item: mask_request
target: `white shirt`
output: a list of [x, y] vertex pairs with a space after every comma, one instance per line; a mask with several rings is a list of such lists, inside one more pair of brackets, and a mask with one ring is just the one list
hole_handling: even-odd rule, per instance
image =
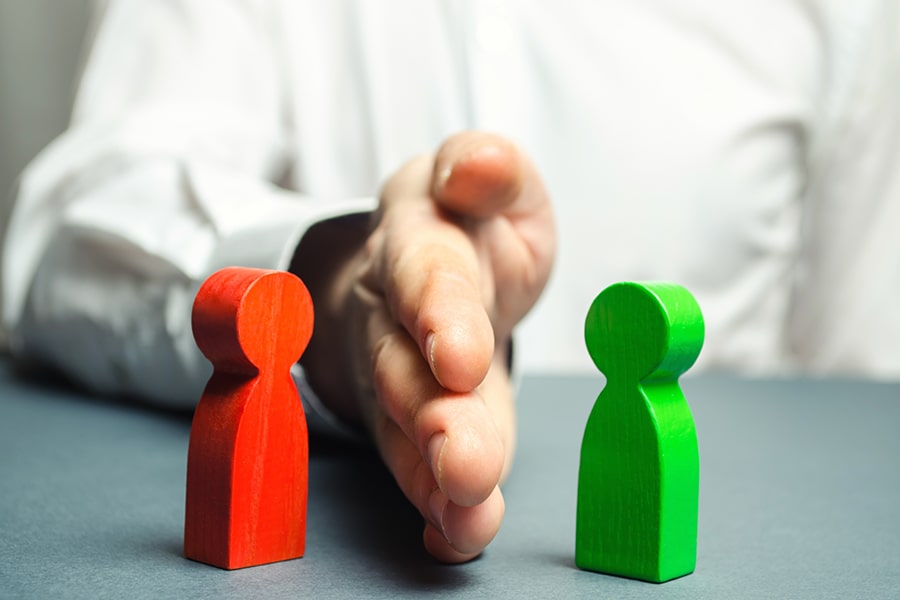
[[122, 0], [106, 8], [85, 70], [69, 130], [34, 160], [22, 178], [3, 256], [4, 323], [12, 329], [17, 353], [43, 357], [102, 392], [137, 393], [169, 404], [193, 404], [210, 371], [189, 333], [190, 306], [197, 287], [211, 271], [232, 264], [285, 269], [304, 231], [318, 220], [373, 207], [380, 183], [411, 155], [434, 150], [447, 134], [471, 127], [511, 136], [534, 159], [554, 199], [559, 229], [559, 258], [544, 297], [517, 331], [516, 359], [525, 372], [596, 372], [583, 343], [583, 319], [593, 297], [615, 280], [666, 279], [690, 288], [705, 311], [707, 338], [697, 367], [772, 374], [798, 370], [900, 378], [900, 179], [897, 168], [900, 139], [900, 9], [895, 1], [682, 1], [403, 0], [370, 2], [176, 0], [147, 2]]

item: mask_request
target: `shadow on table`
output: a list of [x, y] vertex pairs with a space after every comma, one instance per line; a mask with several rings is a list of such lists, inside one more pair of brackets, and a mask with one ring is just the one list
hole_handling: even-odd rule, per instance
[[361, 561], [369, 569], [376, 569], [380, 577], [408, 591], [453, 591], [470, 583], [471, 576], [466, 566], [441, 565], [427, 554], [422, 541], [423, 519], [404, 496], [391, 475], [378, 457], [375, 449], [366, 443], [350, 444], [323, 443], [315, 438], [311, 442], [310, 503], [308, 542], [318, 536], [329, 536], [329, 545], [347, 557], [341, 560]]

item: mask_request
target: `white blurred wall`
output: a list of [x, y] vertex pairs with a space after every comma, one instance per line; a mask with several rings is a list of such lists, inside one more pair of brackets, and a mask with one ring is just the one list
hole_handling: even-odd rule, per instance
[[[73, 95], [75, 79], [82, 60], [84, 39], [90, 20], [93, 0], [0, 0], [0, 240], [7, 223], [13, 188], [18, 175], [35, 154], [66, 127]], [[0, 330], [0, 348], [5, 340], [4, 332]]]

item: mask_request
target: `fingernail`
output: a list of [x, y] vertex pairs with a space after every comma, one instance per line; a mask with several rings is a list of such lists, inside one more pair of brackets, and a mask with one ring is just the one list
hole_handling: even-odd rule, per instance
[[429, 464], [438, 486], [442, 486], [442, 467], [441, 460], [447, 438], [445, 432], [439, 432], [432, 435], [427, 448]]
[[429, 332], [426, 337], [425, 342], [425, 346], [427, 357], [432, 373], [439, 384], [443, 385], [437, 374], [435, 355], [435, 336], [434, 332]]
[[444, 527], [444, 514], [448, 503], [448, 499], [438, 486], [431, 492], [428, 503], [429, 507], [430, 519], [432, 524], [442, 535], [448, 543], [450, 543]]

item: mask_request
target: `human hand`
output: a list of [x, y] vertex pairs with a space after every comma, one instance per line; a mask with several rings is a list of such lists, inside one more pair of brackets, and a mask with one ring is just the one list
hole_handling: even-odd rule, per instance
[[[429, 552], [444, 562], [461, 562], [477, 556], [498, 532], [505, 507], [499, 485], [510, 467], [515, 441], [515, 416], [508, 367], [508, 350], [513, 328], [533, 305], [547, 281], [555, 252], [555, 231], [549, 197], [533, 165], [513, 144], [498, 136], [468, 131], [449, 138], [435, 155], [420, 156], [403, 166], [385, 183], [371, 233], [331, 290], [336, 328], [342, 321], [351, 355], [343, 354], [355, 368], [350, 388], [333, 395], [343, 416], [359, 416], [368, 427], [385, 462], [405, 495], [426, 519], [424, 542]], [[310, 372], [312, 385], [338, 390], [343, 384], [332, 376], [317, 383]]]

